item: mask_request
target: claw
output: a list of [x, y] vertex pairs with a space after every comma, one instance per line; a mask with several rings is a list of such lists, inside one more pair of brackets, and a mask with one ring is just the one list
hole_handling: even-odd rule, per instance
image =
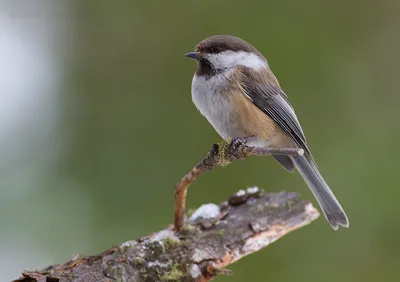
[[239, 147], [244, 145], [246, 144], [246, 140], [244, 138], [238, 137], [233, 139], [232, 140], [230, 144], [231, 152], [232, 152], [236, 151]]
[[257, 137], [255, 136], [250, 136], [248, 137], [237, 137], [233, 139], [232, 140], [230, 144], [230, 153], [235, 156], [237, 156], [239, 148], [243, 146], [247, 146], [248, 143], [251, 142], [255, 141]]

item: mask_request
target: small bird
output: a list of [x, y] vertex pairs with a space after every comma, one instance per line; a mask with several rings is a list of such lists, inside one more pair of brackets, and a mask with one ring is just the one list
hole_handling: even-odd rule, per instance
[[305, 136], [293, 108], [272, 72], [266, 59], [257, 49], [245, 41], [237, 37], [228, 35], [217, 35], [205, 39], [197, 45], [194, 52], [188, 52], [185, 56], [197, 60], [197, 69], [192, 80], [192, 100], [200, 112], [209, 122], [222, 138], [255, 137], [249, 146], [277, 148], [300, 148], [304, 150], [304, 156], [273, 156], [285, 169], [291, 172], [296, 168], [308, 185], [318, 202], [327, 220], [335, 231], [340, 226], [349, 227], [349, 221], [343, 209], [320, 173], [307, 145]]

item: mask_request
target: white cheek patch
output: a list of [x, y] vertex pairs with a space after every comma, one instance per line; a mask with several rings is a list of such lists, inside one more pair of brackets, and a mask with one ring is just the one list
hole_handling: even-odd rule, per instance
[[251, 68], [256, 69], [268, 68], [268, 63], [261, 58], [255, 54], [242, 51], [238, 52], [227, 51], [217, 54], [208, 54], [205, 56], [216, 69], [222, 69], [231, 68], [237, 66], [243, 66]]

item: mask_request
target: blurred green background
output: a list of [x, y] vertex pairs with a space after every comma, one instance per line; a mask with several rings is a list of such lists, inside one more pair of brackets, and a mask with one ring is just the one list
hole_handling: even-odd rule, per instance
[[[351, 229], [334, 232], [322, 217], [311, 225], [290, 234], [267, 248], [231, 266], [234, 277], [218, 277], [215, 281], [395, 281], [400, 263], [399, 175], [396, 171], [399, 158], [400, 62], [400, 2], [391, 0], [375, 1], [167, 1], [6, 1], [2, 0], [0, 9], [0, 105], [0, 279], [5, 282], [17, 277], [20, 271], [63, 262], [78, 254], [95, 254], [109, 247], [165, 228], [173, 219], [173, 186], [220, 138], [192, 104], [190, 90], [195, 64], [183, 56], [205, 37], [216, 34], [232, 34], [249, 41], [263, 53], [295, 108], [321, 171], [343, 205], [351, 222]], [[201, 176], [189, 190], [188, 205], [193, 208], [208, 202], [218, 203], [237, 190], [256, 185], [270, 192], [285, 190], [296, 191], [317, 205], [299, 174], [289, 174], [270, 158], [251, 158]]]

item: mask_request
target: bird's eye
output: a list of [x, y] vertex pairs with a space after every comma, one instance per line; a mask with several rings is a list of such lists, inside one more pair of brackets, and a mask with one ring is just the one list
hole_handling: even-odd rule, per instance
[[218, 46], [216, 46], [212, 48], [212, 53], [218, 53], [222, 52], [222, 47]]

